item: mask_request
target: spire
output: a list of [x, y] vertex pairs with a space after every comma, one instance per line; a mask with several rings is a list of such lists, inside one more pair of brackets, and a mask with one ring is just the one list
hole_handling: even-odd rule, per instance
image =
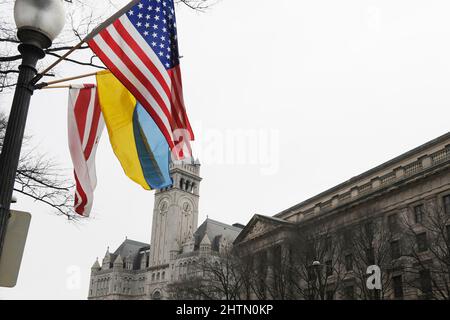
[[109, 251], [109, 247], [108, 245], [107, 252], [106, 251], [105, 255], [102, 262], [102, 269], [106, 270], [111, 268], [111, 255]]
[[93, 265], [92, 264], [91, 270], [100, 270], [101, 268], [98, 260], [98, 256], [96, 259], [96, 260]]
[[111, 255], [109, 249], [109, 245], [107, 248], [106, 254], [105, 252], [104, 261], [106, 259], [110, 259], [111, 257]]

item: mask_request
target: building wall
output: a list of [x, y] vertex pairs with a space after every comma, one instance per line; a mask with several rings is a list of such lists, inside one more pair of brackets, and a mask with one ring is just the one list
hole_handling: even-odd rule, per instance
[[[369, 220], [389, 222], [390, 216], [395, 215], [413, 220], [413, 208], [420, 203], [429, 206], [442, 205], [443, 196], [450, 195], [450, 133], [442, 136], [322, 193], [283, 211], [273, 217], [255, 216], [240, 234], [234, 243], [234, 248], [239, 254], [255, 256], [255, 268], [263, 268], [268, 280], [276, 273], [273, 267], [279, 256], [285, 257], [291, 254], [290, 245], [297, 240], [299, 235], [308, 232], [320, 234], [324, 232], [323, 226], [327, 226], [327, 232], [334, 234], [346, 229], [354, 229]], [[167, 299], [166, 285], [189, 277], [199, 255], [215, 256], [211, 249], [195, 250], [193, 233], [197, 229], [199, 190], [199, 167], [195, 165], [171, 166], [174, 183], [174, 188], [156, 191], [151, 247], [148, 266], [143, 261], [136, 270], [125, 270], [118, 268], [110, 268], [110, 261], [105, 257], [101, 268], [93, 266], [89, 299]], [[418, 297], [418, 290], [404, 285], [404, 299], [414, 299]], [[400, 276], [406, 280], [407, 275], [400, 270], [395, 269], [391, 277]], [[333, 296], [338, 299], [347, 298], [342, 290]], [[392, 290], [387, 292], [386, 298], [395, 298]], [[344, 279], [346, 283], [352, 283], [351, 275]], [[255, 299], [259, 297], [253, 292], [248, 298]], [[401, 234], [395, 237], [403, 238]]]
[[[450, 134], [447, 134], [401, 156], [312, 198], [274, 216], [292, 224], [288, 226], [272, 221], [274, 227], [256, 227], [256, 223], [263, 223], [262, 221], [254, 223], [253, 229], [261, 229], [263, 232], [253, 232], [252, 227], [248, 225], [241, 236], [235, 242], [235, 248], [237, 252], [254, 254], [257, 260], [270, 260], [276, 246], [280, 245], [284, 246], [291, 245], [298, 235], [305, 232], [334, 234], [346, 229], [359, 227], [362, 222], [380, 220], [387, 224], [390, 216], [400, 219], [406, 218], [409, 224], [414, 225], [414, 207], [422, 203], [427, 209], [443, 207], [443, 197], [450, 194]], [[404, 299], [414, 299], [418, 297], [418, 290], [404, 285]], [[391, 276], [401, 276], [405, 284], [411, 275], [401, 271], [399, 267]], [[392, 240], [399, 239], [403, 242], [407, 241], [404, 234], [394, 234]], [[385, 298], [395, 298], [392, 289]], [[346, 297], [339, 291], [335, 297], [339, 299]], [[419, 232], [422, 227], [418, 225], [414, 226], [415, 232]], [[270, 274], [270, 264], [267, 268], [268, 278]], [[405, 262], [401, 267], [408, 267]], [[328, 230], [323, 231], [326, 225]]]

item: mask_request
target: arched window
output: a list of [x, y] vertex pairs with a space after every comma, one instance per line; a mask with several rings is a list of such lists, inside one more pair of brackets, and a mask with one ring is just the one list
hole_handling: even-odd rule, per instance
[[152, 296], [152, 299], [155, 300], [161, 300], [161, 293], [159, 291], [155, 291]]
[[180, 183], [180, 189], [182, 189], [183, 191], [184, 187], [184, 183], [185, 185], [184, 178], [181, 178]]
[[165, 272], [162, 272], [162, 280], [165, 280]]

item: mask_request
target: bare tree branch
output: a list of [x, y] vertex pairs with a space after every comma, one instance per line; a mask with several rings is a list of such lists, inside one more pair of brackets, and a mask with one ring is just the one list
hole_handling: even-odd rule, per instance
[[[73, 199], [74, 190], [74, 186], [71, 179], [68, 179], [65, 171], [60, 169], [52, 160], [45, 156], [39, 155], [36, 148], [32, 148], [28, 147], [30, 139], [28, 136], [24, 138], [24, 148], [21, 155], [15, 181], [15, 191], [24, 195], [36, 201], [40, 202], [53, 208], [58, 214], [66, 216], [69, 220], [76, 220], [77, 216], [73, 209], [74, 197]], [[0, 112], [0, 150], [3, 143], [7, 125], [7, 119], [5, 115]]]

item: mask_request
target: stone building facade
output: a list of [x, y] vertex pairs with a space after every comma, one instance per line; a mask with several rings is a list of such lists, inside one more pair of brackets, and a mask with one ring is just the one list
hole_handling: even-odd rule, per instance
[[[444, 250], [440, 265], [433, 248], [441, 245], [427, 224], [428, 212], [437, 212], [444, 223], [440, 226], [443, 248], [450, 248], [450, 132], [279, 213], [273, 216], [255, 215], [245, 227], [237, 224], [232, 226], [208, 219], [197, 229], [200, 175], [198, 162], [170, 166], [174, 182], [173, 188], [156, 191], [151, 246], [127, 239], [113, 254], [107, 251], [101, 265], [97, 260], [92, 267], [89, 299], [164, 299], [168, 297], [167, 286], [187, 279], [199, 256], [217, 256], [223, 249], [232, 246], [235, 253], [251, 264], [250, 276], [257, 276], [257, 284], [242, 294], [242, 299], [363, 299], [369, 298], [400, 299], [430, 298], [439, 285], [450, 288], [449, 259]], [[382, 290], [366, 293], [366, 268], [371, 265], [379, 265], [383, 273]], [[433, 272], [446, 264], [442, 279], [431, 279]], [[293, 272], [292, 265], [298, 265], [300, 260], [305, 264], [305, 274]], [[358, 248], [366, 239], [357, 237], [371, 234], [367, 248]], [[302, 260], [295, 253], [305, 248], [307, 258]], [[338, 242], [340, 251], [332, 250]], [[450, 289], [446, 294], [450, 297]]]
[[[283, 211], [272, 217], [255, 215], [234, 242], [235, 252], [246, 254], [251, 253], [255, 265], [266, 264], [264, 274], [269, 279], [273, 273], [273, 265], [282, 257], [288, 256], [292, 251], [293, 242], [300, 241], [299, 235], [307, 233], [318, 234], [322, 233], [323, 238], [335, 241], [338, 235], [353, 234], [363, 226], [371, 226], [376, 220], [387, 229], [374, 235], [374, 239], [381, 238], [381, 234], [386, 234], [387, 245], [383, 248], [386, 258], [368, 259], [367, 264], [377, 264], [379, 260], [385, 259], [389, 275], [384, 284], [387, 288], [383, 293], [383, 299], [407, 299], [426, 298], [424, 293], [434, 286], [431, 282], [428, 268], [436, 264], [432, 245], [450, 248], [450, 132], [410, 151]], [[326, 253], [321, 256], [322, 261], [312, 254], [309, 263], [324, 266], [330, 270], [323, 298], [336, 299], [356, 299], [363, 288], [359, 289], [355, 279], [357, 275], [352, 266], [358, 262], [351, 254], [359, 243], [353, 242], [351, 246], [340, 252], [341, 257], [327, 257]], [[432, 241], [430, 230], [423, 221], [426, 211], [434, 212], [442, 218], [442, 224], [439, 231], [443, 242]], [[342, 282], [339, 290], [326, 290], [331, 287], [336, 276], [334, 261], [337, 258], [351, 266], [339, 280]], [[444, 280], [450, 285], [449, 260], [441, 265]], [[442, 260], [450, 259], [448, 252], [442, 252]], [[400, 221], [409, 228], [396, 228]], [[417, 251], [416, 256], [411, 258], [410, 250]], [[417, 270], [416, 274], [409, 272], [414, 266]], [[308, 298], [306, 294], [294, 298]], [[314, 280], [319, 277], [314, 273]], [[410, 230], [413, 237], [408, 236]], [[376, 246], [375, 241], [370, 245]]]
[[212, 257], [233, 242], [244, 226], [238, 225], [228, 225], [208, 218], [198, 227], [200, 172], [200, 164], [197, 160], [188, 163], [170, 164], [170, 170], [174, 186], [160, 190], [156, 190], [151, 237], [151, 245], [127, 239], [113, 252], [107, 251], [101, 263], [97, 260], [92, 266], [88, 299], [96, 300], [137, 299], [168, 299], [168, 293], [166, 289], [169, 284], [184, 278], [190, 271], [197, 256]]

